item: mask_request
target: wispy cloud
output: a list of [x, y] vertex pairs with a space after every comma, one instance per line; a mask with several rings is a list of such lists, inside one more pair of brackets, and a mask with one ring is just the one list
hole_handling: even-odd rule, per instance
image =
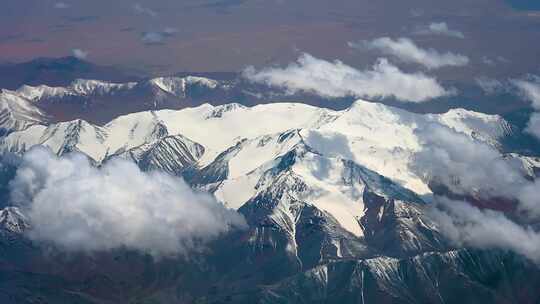
[[501, 56], [492, 57], [484, 56], [481, 59], [483, 63], [489, 66], [495, 66], [502, 63], [504, 64], [509, 63], [509, 60]]
[[141, 41], [145, 44], [151, 45], [162, 44], [164, 43], [166, 36], [161, 32], [146, 32], [141, 34]]
[[182, 179], [158, 172], [144, 173], [132, 162], [121, 160], [114, 160], [99, 168], [93, 167], [83, 154], [70, 154], [59, 158], [46, 148], [40, 147], [31, 150], [25, 154], [14, 179], [10, 184], [12, 200], [18, 204], [29, 219], [32, 227], [28, 232], [28, 237], [34, 240], [53, 244], [64, 250], [90, 252], [111, 250], [117, 248], [126, 248], [157, 256], [188, 255], [194, 251], [202, 249], [207, 242], [235, 228], [242, 228], [246, 225], [243, 217], [235, 211], [227, 209], [210, 195], [193, 191]]
[[152, 17], [156, 17], [158, 16], [157, 12], [156, 12], [150, 8], [144, 6], [138, 3], [136, 4], [134, 4], [133, 8], [137, 13], [145, 15]]
[[503, 93], [509, 90], [506, 84], [496, 79], [485, 77], [478, 77], [474, 79], [476, 83], [485, 93], [490, 95], [495, 94]]
[[418, 28], [415, 32], [415, 34], [424, 35], [440, 35], [457, 38], [464, 39], [465, 35], [461, 32], [457, 30], [450, 29], [447, 23], [445, 22], [435, 22]]
[[165, 43], [167, 39], [173, 37], [179, 31], [175, 28], [169, 27], [167, 27], [160, 31], [155, 31], [145, 32], [141, 33], [141, 40], [144, 44], [151, 45], [160, 45]]
[[358, 43], [349, 43], [349, 46], [355, 48], [375, 50], [379, 51], [383, 54], [393, 56], [404, 62], [422, 65], [429, 69], [435, 69], [447, 66], [466, 66], [469, 62], [469, 58], [463, 55], [451, 53], [452, 52], [441, 53], [434, 49], [423, 49], [416, 45], [411, 39], [405, 38], [399, 38], [395, 40], [388, 37], [382, 37], [370, 41], [366, 41]]
[[64, 2], [57, 2], [54, 4], [54, 8], [59, 9], [66, 9], [70, 7], [70, 5]]
[[448, 95], [452, 93], [444, 88], [436, 79], [421, 73], [405, 73], [385, 59], [381, 59], [369, 70], [358, 70], [337, 60], [332, 62], [316, 58], [308, 54], [303, 54], [294, 62], [283, 68], [277, 67], [265, 68], [258, 70], [253, 67], [246, 68], [243, 72], [243, 76], [250, 81], [286, 89], [291, 93], [302, 91], [309, 92], [332, 98], [349, 96], [379, 99], [391, 97], [408, 102], [423, 102], [435, 98]]

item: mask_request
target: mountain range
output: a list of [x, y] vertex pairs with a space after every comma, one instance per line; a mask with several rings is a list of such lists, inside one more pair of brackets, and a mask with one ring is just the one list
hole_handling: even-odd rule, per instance
[[[181, 258], [153, 259], [147, 255], [122, 248], [90, 255], [60, 252], [27, 238], [26, 232], [35, 228], [22, 209], [10, 205], [6, 192], [17, 165], [2, 167], [4, 209], [0, 211], [0, 298], [3, 303], [386, 303], [535, 303], [539, 298], [540, 272], [534, 263], [518, 254], [496, 250], [481, 250], [456, 246], [440, 230], [429, 214], [431, 196], [438, 191], [428, 179], [411, 169], [415, 154], [423, 147], [418, 132], [434, 125], [447, 128], [472, 140], [503, 151], [506, 139], [520, 137], [520, 131], [503, 117], [458, 109], [439, 114], [420, 114], [381, 104], [359, 100], [343, 110], [334, 110], [300, 103], [282, 102], [250, 106], [225, 102], [224, 96], [235, 97], [227, 81], [215, 81], [203, 77], [183, 76], [117, 84], [100, 81], [78, 80], [65, 87], [24, 86], [15, 91], [5, 90], [1, 93], [3, 135], [0, 141], [0, 150], [6, 155], [22, 155], [34, 146], [45, 146], [58, 156], [75, 152], [85, 155], [95, 166], [100, 167], [115, 159], [129, 160], [145, 172], [160, 171], [184, 178], [194, 190], [212, 193], [219, 202], [243, 215], [248, 225], [246, 230], [233, 232], [211, 243], [208, 251], [188, 261]], [[518, 164], [523, 175], [534, 179], [540, 170], [540, 161], [536, 158], [506, 152], [505, 160]], [[211, 103], [189, 103], [191, 96], [208, 96]], [[124, 102], [133, 96], [139, 96], [130, 106]]]

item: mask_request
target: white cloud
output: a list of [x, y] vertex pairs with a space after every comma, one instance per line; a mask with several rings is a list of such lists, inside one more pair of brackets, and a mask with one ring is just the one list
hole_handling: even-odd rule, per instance
[[[518, 93], [524, 98], [528, 100], [532, 103], [532, 107], [537, 111], [540, 111], [540, 77], [532, 75], [526, 80], [511, 80], [511, 83], [518, 89]], [[532, 115], [528, 123], [526, 130], [528, 132], [539, 139], [540, 139], [540, 113], [537, 112]]]
[[335, 98], [349, 96], [379, 99], [393, 97], [402, 101], [415, 102], [423, 102], [435, 98], [448, 95], [452, 93], [441, 86], [436, 79], [421, 73], [405, 73], [385, 59], [381, 59], [369, 70], [359, 70], [345, 64], [338, 60], [332, 62], [316, 58], [308, 54], [302, 54], [297, 61], [283, 68], [275, 67], [257, 70], [253, 67], [246, 68], [243, 72], [243, 76], [250, 81], [287, 89], [291, 93], [302, 91], [315, 93], [323, 96]]
[[540, 77], [534, 76], [530, 76], [528, 80], [513, 80], [511, 81], [516, 87], [521, 95], [526, 99], [532, 102], [532, 105], [535, 109], [540, 110]]
[[520, 225], [511, 220], [502, 213], [490, 210], [481, 210], [465, 202], [448, 200], [444, 198], [438, 198], [438, 208], [432, 209], [431, 216], [438, 225], [439, 230], [458, 246], [468, 246], [486, 249], [495, 248], [509, 250], [516, 252], [525, 256], [535, 262], [540, 264], [540, 234], [530, 227]]
[[432, 124], [420, 129], [415, 132], [422, 145], [422, 150], [415, 154], [411, 168], [426, 180], [436, 181], [450, 188], [456, 194], [476, 194], [480, 196], [497, 197], [515, 197], [516, 190], [526, 182], [520, 171], [504, 159], [498, 150], [485, 143], [472, 139], [467, 135], [460, 133], [439, 124]]
[[419, 47], [411, 40], [407, 38], [398, 38], [396, 41], [388, 37], [382, 37], [374, 40], [360, 43], [349, 43], [349, 46], [356, 48], [366, 48], [379, 51], [386, 55], [391, 55], [406, 63], [414, 63], [422, 65], [429, 69], [435, 69], [447, 66], [466, 66], [469, 62], [469, 58], [463, 55], [451, 53], [452, 52], [441, 53], [433, 49], [424, 49]]
[[10, 185], [12, 200], [19, 204], [30, 220], [32, 227], [27, 233], [30, 239], [54, 244], [66, 250], [90, 252], [122, 248], [136, 250], [157, 256], [185, 255], [202, 248], [205, 243], [232, 229], [244, 227], [245, 222], [242, 216], [235, 211], [227, 209], [208, 194], [195, 192], [181, 179], [158, 172], [144, 173], [133, 163], [121, 160], [114, 160], [97, 169], [81, 154], [72, 154], [59, 158], [52, 154], [48, 149], [40, 147], [31, 150], [25, 154], [16, 175]]
[[88, 52], [81, 49], [76, 48], [71, 50], [73, 56], [79, 59], [83, 60], [87, 58], [88, 54]]
[[496, 56], [498, 57], [492, 58], [487, 56], [483, 56], [481, 59], [484, 64], [491, 66], [495, 66], [500, 63], [507, 64], [505, 63], [509, 63], [509, 60], [501, 56]]
[[526, 131], [532, 135], [540, 139], [540, 113], [533, 113], [530, 118], [528, 124], [526, 128]]
[[509, 203], [516, 202], [517, 212], [513, 214], [513, 219], [508, 218], [504, 213], [487, 209], [482, 210], [466, 202], [452, 200], [442, 197], [435, 197], [436, 208], [433, 208], [431, 214], [440, 231], [457, 245], [481, 248], [496, 248], [514, 251], [527, 257], [535, 262], [540, 264], [540, 234], [531, 228], [518, 223], [540, 218], [540, 181], [531, 181], [525, 178], [519, 163], [506, 160], [497, 149], [483, 142], [478, 141], [444, 126], [434, 124], [417, 131], [417, 135], [421, 141], [422, 149], [413, 158], [412, 170], [429, 181], [435, 181], [444, 185], [453, 193], [482, 200], [489, 209], [489, 202], [504, 199]]
[[431, 34], [434, 35], [442, 35], [457, 38], [464, 39], [465, 35], [461, 32], [456, 30], [453, 30], [449, 28], [446, 22], [433, 22], [435, 23], [430, 23], [429, 25], [422, 27], [415, 32], [416, 34], [425, 35]]
[[142, 6], [142, 5], [138, 3], [133, 6], [134, 9], [137, 13], [147, 15], [151, 17], [157, 17], [158, 14], [153, 10], [147, 7]]
[[530, 75], [526, 78], [522, 79], [513, 79], [505, 81], [501, 81], [494, 79], [483, 77], [476, 78], [476, 83], [485, 93], [489, 95], [507, 93], [517, 95], [526, 100], [531, 102], [532, 108], [537, 112], [532, 114], [525, 130], [527, 132], [539, 139], [540, 139], [540, 77], [534, 75]]
[[501, 93], [507, 92], [508, 90], [508, 85], [496, 79], [489, 78], [485, 77], [477, 77], [475, 80], [476, 84], [487, 94], [491, 95]]
[[166, 39], [173, 37], [177, 32], [178, 34], [178, 29], [171, 27], [167, 27], [160, 31], [156, 31], [146, 32], [142, 33], [141, 40], [143, 43], [151, 45], [154, 44], [161, 44], [165, 43]]
[[166, 37], [162, 32], [146, 32], [142, 34], [141, 40], [143, 43], [152, 45], [153, 44], [163, 44]]
[[178, 29], [176, 28], [171, 27], [167, 27], [163, 29], [162, 33], [164, 33], [166, 35], [173, 35], [177, 33], [178, 33]]
[[70, 7], [70, 5], [64, 2], [57, 2], [54, 4], [54, 8], [59, 9], [66, 9]]
[[411, 170], [429, 182], [434, 182], [444, 185], [455, 194], [474, 197], [488, 201], [492, 199], [505, 199], [518, 202], [518, 207], [522, 214], [531, 218], [540, 218], [540, 184], [526, 179], [521, 167], [514, 162], [505, 159], [497, 149], [483, 142], [473, 139], [468, 136], [441, 125], [433, 124], [415, 131], [423, 148], [413, 156], [413, 161], [410, 166]]

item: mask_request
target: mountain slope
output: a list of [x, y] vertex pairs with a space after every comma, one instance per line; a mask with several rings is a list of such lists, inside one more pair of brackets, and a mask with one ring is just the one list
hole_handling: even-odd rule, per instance
[[[397, 259], [381, 257], [361, 261], [335, 262], [319, 266], [272, 286], [263, 289], [261, 303], [396, 303], [479, 303], [483, 302], [500, 303], [533, 303], [540, 295], [537, 289], [533, 287], [540, 279], [540, 271], [524, 259], [508, 253], [459, 250], [442, 253], [429, 253], [406, 259]], [[527, 276], [521, 276], [525, 272]]]
[[19, 96], [13, 92], [6, 90], [1, 90], [0, 95], [0, 136], [3, 136], [14, 131], [21, 131], [33, 125], [45, 124], [48, 120], [45, 113], [33, 105], [31, 101]]

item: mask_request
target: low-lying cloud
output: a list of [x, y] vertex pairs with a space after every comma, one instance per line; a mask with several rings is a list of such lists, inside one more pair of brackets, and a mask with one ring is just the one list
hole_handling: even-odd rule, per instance
[[289, 93], [308, 92], [327, 97], [335, 98], [351, 96], [361, 98], [382, 99], [392, 97], [402, 101], [411, 102], [424, 102], [431, 99], [452, 94], [452, 92], [446, 89], [434, 78], [422, 73], [405, 73], [385, 59], [381, 59], [369, 70], [359, 70], [338, 60], [332, 62], [317, 58], [307, 54], [303, 54], [294, 62], [285, 67], [273, 67], [257, 70], [253, 67], [246, 68], [243, 72], [243, 77], [253, 82], [286, 89]]
[[510, 191], [510, 186], [514, 189], [525, 181], [520, 171], [513, 168], [509, 162], [505, 161], [499, 151], [486, 143], [474, 140], [467, 135], [455, 131], [439, 124], [432, 124], [415, 131], [422, 144], [422, 150], [415, 154], [412, 169], [428, 180], [434, 180], [447, 186], [456, 194], [473, 194], [497, 196], [505, 196], [514, 191]]
[[516, 79], [511, 81], [512, 84], [515, 85], [519, 92], [523, 97], [531, 102], [533, 107], [537, 110], [540, 110], [540, 77], [531, 75], [528, 79], [522, 80], [524, 79]]
[[540, 140], [540, 77], [536, 76], [531, 76], [526, 80], [512, 80], [512, 83], [516, 86], [518, 90], [520, 95], [527, 100], [531, 102], [532, 107], [534, 108], [536, 112], [532, 114], [529, 121], [527, 126], [526, 131]]
[[187, 255], [192, 252], [204, 248], [205, 243], [233, 229], [241, 228], [246, 225], [243, 217], [235, 211], [226, 208], [208, 194], [195, 192], [181, 179], [158, 172], [143, 173], [134, 163], [121, 160], [114, 160], [99, 168], [93, 167], [85, 156], [75, 153], [59, 158], [46, 148], [38, 147], [31, 150], [24, 155], [21, 165], [10, 185], [12, 200], [21, 207], [30, 220], [32, 227], [28, 232], [29, 239], [53, 244], [65, 250], [91, 252], [122, 248], [135, 250], [157, 256]]
[[438, 225], [440, 232], [452, 241], [459, 246], [466, 246], [484, 249], [498, 248], [499, 249], [510, 250], [523, 255], [536, 263], [540, 263], [540, 234], [531, 227], [518, 224], [507, 217], [503, 213], [491, 210], [482, 210], [473, 206], [466, 202], [449, 200], [445, 198], [437, 198], [437, 208], [431, 209], [431, 216]]
[[530, 102], [532, 107], [536, 112], [531, 115], [527, 128], [524, 130], [532, 135], [540, 139], [540, 77], [535, 75], [530, 75], [522, 79], [513, 79], [505, 81], [499, 81], [499, 80], [482, 77], [476, 79], [476, 82], [483, 91], [488, 95], [508, 93], [516, 95]]
[[424, 66], [429, 69], [436, 69], [448, 66], [466, 66], [469, 62], [469, 58], [466, 56], [450, 52], [442, 53], [432, 48], [426, 49], [421, 48], [414, 43], [411, 39], [405, 38], [399, 38], [395, 40], [388, 37], [382, 37], [373, 40], [359, 43], [349, 43], [350, 46], [356, 48], [366, 48], [372, 50], [376, 50], [386, 55], [393, 56], [404, 62], [418, 64]]
[[461, 32], [457, 30], [450, 29], [447, 23], [445, 22], [434, 22], [424, 26], [420, 27], [419, 29], [415, 31], [415, 34], [422, 35], [439, 35], [463, 39], [465, 38], [465, 35]]
[[540, 183], [533, 182], [526, 178], [523, 169], [514, 162], [507, 160], [497, 149], [486, 143], [473, 139], [467, 135], [460, 133], [441, 125], [432, 124], [415, 132], [422, 144], [422, 149], [414, 155], [411, 165], [411, 170], [426, 180], [446, 186], [452, 193], [467, 196], [473, 196], [488, 201], [492, 199], [505, 199], [518, 202], [518, 209], [526, 216], [532, 218], [540, 218], [540, 189]]
[[[433, 124], [415, 132], [422, 144], [422, 149], [413, 158], [412, 170], [429, 181], [434, 181], [445, 186], [453, 193], [483, 201], [487, 209], [480, 209], [465, 201], [458, 201], [439, 196], [434, 197], [434, 206], [430, 211], [432, 218], [438, 225], [441, 232], [458, 246], [464, 246], [487, 249], [495, 248], [509, 250], [525, 256], [535, 262], [540, 264], [540, 234], [531, 227], [523, 223], [540, 218], [540, 183], [528, 179], [519, 163], [505, 159], [497, 149], [486, 143], [474, 139], [444, 126]], [[516, 212], [511, 219], [502, 212], [489, 209], [489, 201], [501, 201], [516, 202]], [[493, 205], [494, 210], [499, 206]]]
[[81, 49], [76, 48], [71, 50], [72, 56], [74, 56], [76, 58], [83, 60], [87, 58], [89, 53], [88, 52]]

